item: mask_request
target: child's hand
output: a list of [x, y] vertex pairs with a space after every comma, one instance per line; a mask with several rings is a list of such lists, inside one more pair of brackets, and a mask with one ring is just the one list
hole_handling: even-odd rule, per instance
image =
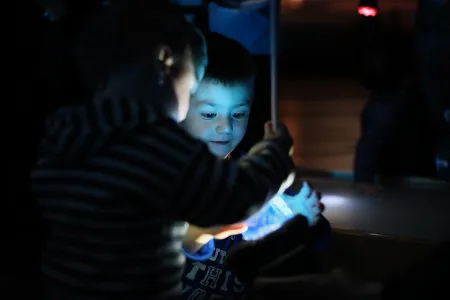
[[299, 191], [296, 195], [290, 196], [285, 195], [283, 198], [294, 213], [302, 215], [308, 219], [309, 226], [314, 226], [319, 219], [321, 213], [323, 212], [324, 208], [323, 204], [320, 202], [321, 196], [312, 186], [309, 182], [303, 182], [303, 183]]
[[230, 236], [244, 233], [248, 228], [245, 223], [238, 223], [236, 224], [222, 226], [203, 228], [190, 224], [183, 242], [183, 247], [185, 251], [192, 254], [198, 251], [202, 246], [206, 244], [212, 239], [225, 239]]

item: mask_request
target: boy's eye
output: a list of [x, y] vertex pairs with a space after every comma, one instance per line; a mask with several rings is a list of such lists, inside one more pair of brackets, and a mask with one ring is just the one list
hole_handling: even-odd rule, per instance
[[247, 114], [244, 112], [242, 113], [233, 113], [233, 118], [237, 119], [241, 119], [246, 117]]
[[218, 115], [215, 113], [201, 113], [201, 116], [205, 119], [212, 119], [216, 117]]

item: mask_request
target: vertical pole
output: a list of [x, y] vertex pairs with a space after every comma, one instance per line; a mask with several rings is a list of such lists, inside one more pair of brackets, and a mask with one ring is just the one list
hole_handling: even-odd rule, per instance
[[271, 118], [276, 130], [276, 125], [279, 120], [278, 117], [278, 61], [279, 29], [279, 20], [280, 0], [270, 0], [270, 45], [271, 51], [270, 55], [271, 89]]

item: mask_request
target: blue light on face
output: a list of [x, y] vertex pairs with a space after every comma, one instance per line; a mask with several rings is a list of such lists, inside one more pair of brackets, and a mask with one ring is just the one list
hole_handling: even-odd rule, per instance
[[255, 240], [265, 236], [270, 233], [280, 228], [287, 220], [291, 219], [294, 215], [293, 211], [289, 207], [280, 194], [277, 194], [258, 212], [247, 220], [246, 222], [248, 229], [243, 235], [243, 240]]

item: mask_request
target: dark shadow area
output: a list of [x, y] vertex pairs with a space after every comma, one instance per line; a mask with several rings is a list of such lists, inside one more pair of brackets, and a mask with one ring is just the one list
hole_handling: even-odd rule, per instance
[[366, 233], [360, 232], [340, 230], [335, 230], [333, 234], [333, 242], [330, 251], [335, 259], [334, 263], [342, 266], [355, 274], [359, 277], [369, 280], [382, 280], [390, 277], [404, 270], [410, 266], [421, 257], [429, 253], [439, 244], [437, 243], [431, 243], [427, 241], [380, 235], [371, 235]]

